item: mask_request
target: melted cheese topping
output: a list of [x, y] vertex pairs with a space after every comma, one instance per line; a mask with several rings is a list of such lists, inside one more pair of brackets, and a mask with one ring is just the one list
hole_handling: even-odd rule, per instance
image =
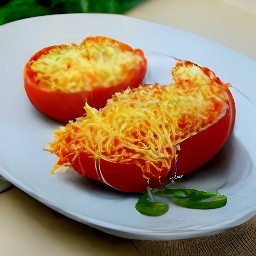
[[85, 107], [87, 115], [78, 119], [55, 131], [55, 140], [49, 144], [48, 150], [59, 157], [58, 165], [70, 165], [80, 152], [87, 152], [93, 159], [105, 159], [106, 161], [124, 163], [135, 163], [141, 167], [145, 177], [147, 177], [150, 170], [150, 165], [155, 166], [159, 173], [155, 174], [159, 178], [164, 167], [170, 168], [175, 158], [180, 143], [184, 140], [210, 125], [223, 115], [227, 107], [227, 96], [226, 92], [228, 84], [222, 84], [214, 77], [212, 78], [207, 76], [200, 67], [189, 62], [178, 62], [172, 71], [174, 80], [173, 84], [161, 86], [157, 84], [150, 86], [144, 86], [131, 90], [128, 89], [122, 93], [118, 93], [109, 100], [105, 108], [97, 110], [87, 105]]
[[65, 47], [55, 47], [32, 63], [31, 68], [36, 74], [36, 79], [39, 83], [38, 85], [42, 88], [53, 91], [58, 90], [69, 92], [78, 92], [86, 90], [91, 90], [94, 88], [103, 87], [107, 88], [111, 86], [116, 85], [125, 81], [132, 75], [131, 72], [137, 71], [144, 60], [140, 55], [134, 53], [134, 51], [129, 47], [122, 47], [120, 43], [107, 38], [98, 41], [89, 40], [80, 45], [72, 44]]

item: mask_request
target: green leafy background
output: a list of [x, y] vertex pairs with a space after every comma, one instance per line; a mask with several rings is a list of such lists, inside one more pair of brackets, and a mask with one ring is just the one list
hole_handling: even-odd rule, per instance
[[55, 14], [72, 13], [113, 13], [122, 14], [146, 0], [66, 0], [68, 1], [62, 0], [0, 0], [0, 25], [13, 21], [25, 18], [39, 16]]

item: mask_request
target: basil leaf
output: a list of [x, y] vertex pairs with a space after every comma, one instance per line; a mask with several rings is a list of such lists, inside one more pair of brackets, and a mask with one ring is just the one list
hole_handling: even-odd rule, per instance
[[201, 191], [189, 188], [173, 188], [169, 189], [163, 189], [155, 192], [156, 195], [160, 196], [165, 197], [172, 200], [173, 203], [180, 206], [188, 208], [199, 209], [213, 209], [222, 207], [226, 205], [227, 201], [227, 197], [218, 193], [213, 192]]
[[139, 199], [135, 206], [136, 210], [145, 215], [150, 216], [160, 216], [166, 213], [169, 209], [169, 205], [163, 202], [159, 202], [158, 200], [155, 200], [154, 195], [157, 198], [166, 198], [175, 204], [186, 208], [199, 209], [213, 209], [222, 207], [226, 205], [227, 201], [227, 197], [221, 194], [213, 192], [202, 191], [194, 189], [188, 188], [174, 188], [166, 189], [168, 188], [163, 188], [152, 190], [148, 187], [148, 192], [142, 195]]
[[173, 198], [172, 201], [175, 204], [183, 207], [197, 209], [214, 209], [222, 207], [226, 205], [227, 201], [227, 197], [223, 195], [219, 194], [215, 194], [215, 195], [205, 199], [196, 200], [191, 198]]
[[148, 193], [146, 193], [141, 196], [140, 197], [135, 206], [136, 210], [142, 214], [148, 216], [160, 216], [166, 213], [169, 209], [169, 205], [165, 203], [161, 202], [153, 201], [149, 199]]

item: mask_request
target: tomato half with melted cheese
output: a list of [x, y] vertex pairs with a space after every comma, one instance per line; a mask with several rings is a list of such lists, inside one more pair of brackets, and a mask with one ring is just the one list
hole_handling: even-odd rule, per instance
[[24, 86], [28, 97], [32, 104], [40, 111], [47, 116], [61, 122], [67, 122], [85, 114], [84, 107], [86, 102], [91, 106], [98, 109], [104, 107], [107, 101], [115, 93], [130, 88], [138, 87], [142, 82], [146, 72], [147, 66], [147, 61], [142, 50], [132, 48], [126, 44], [110, 38], [99, 36], [85, 38], [79, 46], [75, 44], [50, 46], [43, 49], [33, 55], [26, 64], [24, 70]]
[[156, 84], [152, 86], [145, 86], [115, 94], [103, 109], [99, 110], [86, 105], [87, 115], [55, 131], [53, 141], [49, 144], [48, 151], [57, 155], [59, 159], [55, 167], [64, 166], [70, 166], [82, 176], [99, 181], [115, 189], [126, 192], [144, 192], [148, 186], [153, 187], [159, 187], [180, 175], [186, 175], [196, 170], [207, 162], [220, 150], [231, 133], [235, 120], [235, 104], [229, 88], [230, 84], [225, 84], [210, 70], [188, 61], [178, 61], [172, 70], [173, 83], [160, 86]]

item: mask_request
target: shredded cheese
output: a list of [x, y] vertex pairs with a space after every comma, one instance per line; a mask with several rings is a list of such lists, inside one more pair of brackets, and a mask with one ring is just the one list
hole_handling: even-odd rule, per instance
[[122, 163], [134, 163], [140, 166], [145, 177], [148, 177], [150, 172], [150, 165], [155, 166], [158, 171], [157, 178], [161, 177], [161, 172], [165, 167], [170, 168], [176, 156], [176, 152], [179, 147], [179, 143], [210, 125], [223, 115], [227, 107], [227, 96], [226, 91], [229, 84], [220, 83], [219, 80], [214, 79], [205, 74], [201, 68], [193, 63], [179, 61], [173, 69], [172, 72], [174, 82], [172, 84], [160, 86], [157, 84], [150, 86], [143, 86], [132, 90], [128, 89], [121, 93], [117, 93], [108, 101], [106, 106], [102, 110], [97, 110], [87, 105], [85, 106], [86, 116], [80, 118], [55, 131], [54, 137], [54, 141], [49, 144], [48, 150], [58, 156], [59, 160], [56, 166], [66, 165], [70, 165], [81, 152], [87, 152], [93, 159], [105, 159], [106, 161]]
[[129, 47], [124, 47], [118, 42], [111, 39], [102, 37], [101, 40], [89, 40], [85, 41], [79, 45], [73, 44], [53, 48], [41, 56], [31, 64], [31, 68], [36, 74], [36, 79], [40, 87], [51, 91], [60, 90], [66, 92], [78, 92], [100, 87], [109, 87], [126, 81], [134, 70], [138, 70], [144, 60], [139, 54], [135, 54], [133, 50]]

